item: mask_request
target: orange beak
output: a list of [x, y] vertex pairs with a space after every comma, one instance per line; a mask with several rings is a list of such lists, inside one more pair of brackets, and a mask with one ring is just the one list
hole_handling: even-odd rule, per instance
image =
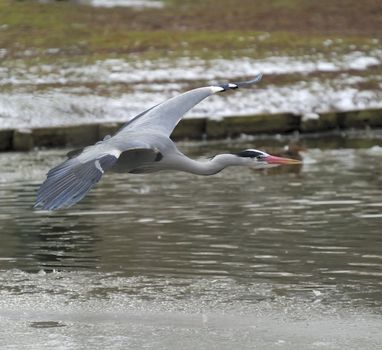
[[264, 160], [269, 164], [280, 164], [278, 165], [285, 164], [285, 165], [292, 164], [299, 164], [303, 163], [299, 160], [287, 158], [280, 157], [269, 155]]

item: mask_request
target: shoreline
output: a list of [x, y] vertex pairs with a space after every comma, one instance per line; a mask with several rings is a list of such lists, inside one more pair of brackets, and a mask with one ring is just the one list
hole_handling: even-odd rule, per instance
[[[303, 134], [313, 134], [355, 129], [382, 128], [382, 109], [357, 110], [325, 113], [320, 113], [309, 118], [299, 115], [290, 113], [262, 114], [243, 116], [228, 116], [218, 120], [207, 118], [190, 118], [182, 119], [170, 137], [175, 140], [213, 140], [238, 137], [242, 135], [285, 135], [297, 132]], [[101, 140], [107, 135], [114, 133], [126, 123], [124, 122], [105, 122], [74, 125], [67, 125], [51, 127], [0, 129], [0, 152], [9, 151], [29, 151], [35, 148], [50, 148], [81, 147], [93, 144]]]

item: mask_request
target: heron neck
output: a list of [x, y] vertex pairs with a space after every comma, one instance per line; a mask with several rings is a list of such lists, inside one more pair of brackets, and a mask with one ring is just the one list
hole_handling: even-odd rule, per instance
[[244, 165], [240, 158], [232, 154], [221, 154], [216, 156], [210, 160], [206, 161], [196, 161], [188, 158], [184, 158], [182, 162], [178, 163], [180, 165], [179, 170], [188, 172], [199, 175], [212, 175], [217, 173], [229, 166], [233, 166]]

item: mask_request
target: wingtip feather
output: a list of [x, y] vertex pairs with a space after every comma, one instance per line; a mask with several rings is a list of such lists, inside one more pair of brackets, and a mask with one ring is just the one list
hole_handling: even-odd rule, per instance
[[257, 83], [261, 80], [263, 76], [262, 73], [257, 74], [253, 79], [247, 81], [230, 83], [226, 83], [216, 86], [211, 87], [211, 88], [215, 88], [214, 93], [217, 92], [227, 91], [228, 90], [240, 88], [249, 88], [253, 85]]
[[105, 170], [109, 169], [118, 159], [114, 155], [106, 154], [83, 164], [76, 159], [70, 159], [52, 169], [48, 172], [47, 177], [37, 192], [36, 201], [34, 205], [34, 209], [50, 210], [56, 210], [70, 207], [82, 199], [101, 178]]

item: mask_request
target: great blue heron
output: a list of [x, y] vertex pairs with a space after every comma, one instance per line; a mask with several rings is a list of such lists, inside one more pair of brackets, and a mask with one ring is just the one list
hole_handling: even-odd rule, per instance
[[174, 143], [169, 137], [184, 114], [194, 106], [212, 94], [242, 87], [247, 87], [261, 80], [261, 74], [254, 79], [249, 81], [236, 83], [228, 83], [198, 88], [194, 89], [172, 98], [149, 109], [138, 115], [128, 122], [112, 137], [108, 136], [102, 141], [77, 151], [68, 152], [68, 159], [48, 172], [46, 179], [38, 191], [35, 206], [46, 210], [53, 210], [69, 207], [81, 200], [100, 179], [105, 172], [111, 170], [130, 173], [146, 173], [164, 170], [175, 170], [193, 173], [199, 175], [214, 175], [229, 166], [249, 166], [257, 168], [263, 168], [280, 164], [292, 164], [299, 163], [299, 161], [286, 158], [276, 157], [255, 149], [248, 149], [236, 154], [220, 154], [207, 161], [196, 161], [189, 158], [179, 151]]

